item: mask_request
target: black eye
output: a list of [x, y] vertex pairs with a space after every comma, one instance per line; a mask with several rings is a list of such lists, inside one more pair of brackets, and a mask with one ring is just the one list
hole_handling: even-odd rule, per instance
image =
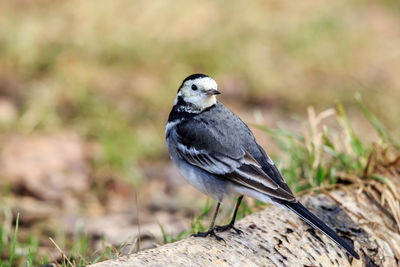
[[194, 84], [191, 86], [192, 90], [196, 91], [198, 89], [196, 85]]

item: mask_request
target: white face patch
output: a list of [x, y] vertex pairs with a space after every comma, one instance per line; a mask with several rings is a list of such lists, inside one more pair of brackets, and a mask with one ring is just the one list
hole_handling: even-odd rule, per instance
[[193, 112], [198, 111], [204, 110], [204, 109], [216, 104], [216, 96], [207, 92], [213, 90], [217, 90], [218, 86], [216, 82], [212, 78], [208, 77], [202, 77], [193, 80], [189, 80], [185, 82], [178, 93], [174, 103], [174, 105], [177, 103], [179, 95], [183, 98], [185, 102], [192, 104], [194, 109]]

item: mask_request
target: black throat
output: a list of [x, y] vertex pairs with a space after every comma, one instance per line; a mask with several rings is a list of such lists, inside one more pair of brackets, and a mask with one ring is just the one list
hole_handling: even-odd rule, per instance
[[215, 105], [215, 104], [201, 111], [193, 111], [189, 112], [188, 110], [190, 109], [191, 104], [184, 101], [184, 99], [180, 96], [178, 96], [177, 102], [173, 107], [169, 115], [168, 122], [170, 122], [178, 120], [184, 120], [192, 118], [198, 115], [199, 114], [209, 110], [216, 106]]

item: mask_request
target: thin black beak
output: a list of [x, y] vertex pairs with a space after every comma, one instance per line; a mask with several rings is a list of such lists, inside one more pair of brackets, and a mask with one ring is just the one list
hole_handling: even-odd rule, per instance
[[218, 95], [222, 93], [216, 89], [209, 89], [211, 90], [207, 90], [206, 93], [210, 95]]

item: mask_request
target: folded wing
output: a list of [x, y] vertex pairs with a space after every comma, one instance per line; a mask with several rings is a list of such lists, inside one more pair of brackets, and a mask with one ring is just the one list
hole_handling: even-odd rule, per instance
[[193, 126], [185, 125], [177, 128], [177, 132], [179, 144], [177, 148], [178, 155], [189, 163], [217, 176], [231, 181], [232, 182], [263, 193], [275, 198], [290, 202], [296, 202], [296, 199], [283, 180], [284, 186], [279, 186], [283, 183], [276, 179], [282, 179], [279, 173], [279, 177], [271, 177], [264, 171], [260, 163], [240, 144], [229, 142], [229, 137], [222, 140], [216, 139], [217, 134], [211, 129], [205, 125], [202, 127], [197, 126], [195, 132]]

